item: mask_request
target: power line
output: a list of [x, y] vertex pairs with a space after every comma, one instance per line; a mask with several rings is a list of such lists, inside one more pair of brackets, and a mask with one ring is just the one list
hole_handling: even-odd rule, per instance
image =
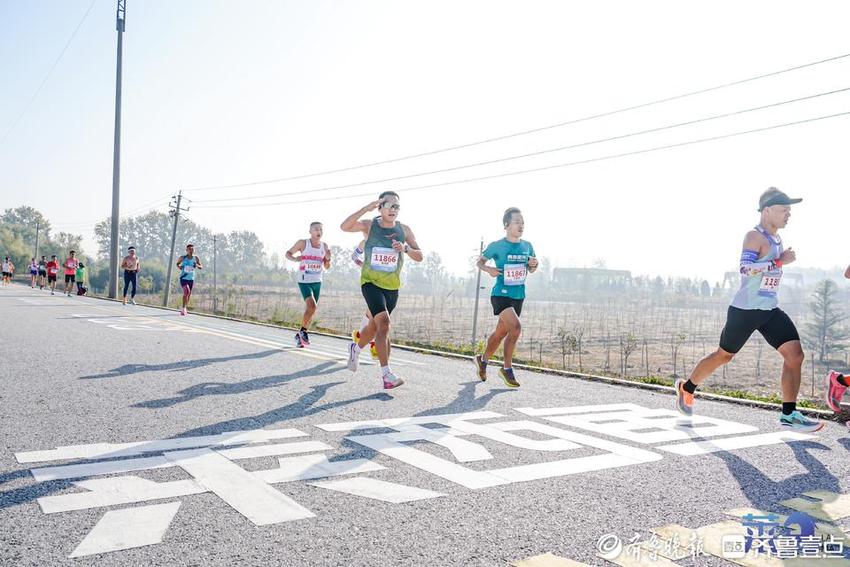
[[[564, 163], [522, 170], [425, 185], [397, 189], [393, 191], [400, 192], [407, 192], [435, 188], [520, 175], [615, 159], [693, 145], [788, 127], [850, 115], [850, 111], [821, 116], [754, 129], [742, 131], [660, 146]], [[195, 208], [226, 208], [287, 205], [364, 197], [374, 197], [375, 191], [367, 193], [312, 199], [270, 203], [221, 205], [200, 205]]]
[[196, 201], [201, 203], [244, 201], [285, 196], [295, 194], [311, 194], [349, 188], [360, 187], [373, 184], [398, 181], [423, 176], [444, 173], [543, 155], [638, 136], [706, 122], [795, 103], [850, 91], [850, 87], [844, 88], [764, 105], [672, 124], [584, 142], [489, 160], [463, 165], [387, 178], [319, 188], [308, 190], [298, 190], [279, 193], [241, 197], [212, 199]]
[[440, 154], [447, 152], [495, 142], [605, 117], [711, 92], [730, 87], [811, 67], [818, 65], [843, 59], [850, 57], [850, 53], [840, 55], [743, 79], [725, 83], [711, 87], [675, 95], [647, 102], [544, 126], [439, 149], [373, 162], [340, 168], [292, 176], [241, 183], [224, 185], [196, 187], [184, 191], [208, 191], [284, 182], [344, 172]]
[[88, 17], [97, 0], [92, 0], [88, 8], [70, 36], [68, 40], [34, 93], [24, 107], [22, 111], [6, 131], [0, 143], [1, 148], [10, 134], [18, 124], [38, 96], [55, 69], [76, 36], [79, 30]]

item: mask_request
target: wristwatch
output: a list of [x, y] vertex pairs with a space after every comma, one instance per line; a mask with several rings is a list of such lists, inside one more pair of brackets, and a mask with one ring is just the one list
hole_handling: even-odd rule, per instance
[[403, 249], [404, 253], [409, 253], [409, 252], [411, 248], [409, 244], [405, 243]]

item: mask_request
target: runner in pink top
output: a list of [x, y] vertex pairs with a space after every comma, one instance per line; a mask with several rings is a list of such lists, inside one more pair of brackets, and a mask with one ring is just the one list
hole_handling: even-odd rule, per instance
[[69, 257], [65, 259], [63, 265], [65, 269], [65, 293], [69, 298], [75, 282], [76, 275], [76, 271], [79, 265], [79, 261], [76, 256], [76, 252], [72, 249], [69, 253]]

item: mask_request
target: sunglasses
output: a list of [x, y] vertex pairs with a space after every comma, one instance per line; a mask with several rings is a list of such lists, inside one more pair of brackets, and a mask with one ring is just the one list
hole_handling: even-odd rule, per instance
[[399, 211], [400, 209], [400, 204], [383, 204], [382, 207], [383, 208], [389, 209], [395, 211]]

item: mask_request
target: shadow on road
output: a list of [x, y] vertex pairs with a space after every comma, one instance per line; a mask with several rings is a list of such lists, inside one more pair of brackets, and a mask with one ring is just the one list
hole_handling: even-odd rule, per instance
[[202, 367], [214, 364], [233, 361], [261, 359], [283, 351], [277, 349], [273, 349], [259, 352], [237, 355], [221, 357], [216, 357], [188, 360], [182, 360], [169, 363], [157, 364], [129, 364], [118, 367], [105, 373], [80, 377], [79, 380], [85, 380], [111, 378], [116, 378], [128, 375], [146, 372], [169, 371], [183, 371]]
[[241, 382], [228, 383], [224, 382], [205, 382], [196, 384], [178, 392], [179, 396], [136, 403], [130, 407], [145, 408], [164, 408], [191, 401], [202, 396], [216, 396], [240, 394], [279, 386], [297, 379], [332, 374], [338, 371], [339, 367], [331, 360], [311, 368], [288, 374], [282, 374], [270, 376], [260, 377]]

